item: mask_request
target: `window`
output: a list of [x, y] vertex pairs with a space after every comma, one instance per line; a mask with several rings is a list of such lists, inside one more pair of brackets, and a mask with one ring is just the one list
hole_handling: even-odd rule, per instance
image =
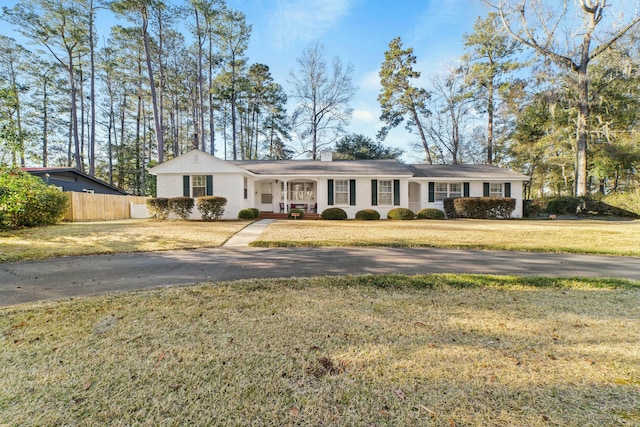
[[435, 183], [435, 202], [441, 202], [447, 198], [451, 198], [462, 197], [462, 183]]
[[503, 195], [502, 187], [502, 183], [490, 183], [489, 196], [492, 197], [502, 197]]
[[335, 180], [335, 188], [334, 192], [335, 196], [335, 205], [349, 205], [349, 180]]
[[449, 197], [451, 198], [462, 197], [462, 184], [460, 183], [450, 183], [449, 186]]
[[195, 175], [197, 176], [192, 176], [192, 197], [196, 198], [200, 197], [204, 197], [206, 194], [206, 176], [199, 176]]
[[244, 198], [245, 200], [248, 199], [248, 180], [245, 176], [244, 181]]
[[378, 180], [378, 201], [379, 205], [392, 205], [393, 199], [393, 189], [391, 180]]
[[314, 199], [314, 182], [294, 182], [289, 184], [289, 189], [288, 200], [293, 201], [309, 201]]
[[435, 186], [435, 201], [439, 202], [442, 201], [448, 197], [448, 184], [446, 183], [436, 183]]

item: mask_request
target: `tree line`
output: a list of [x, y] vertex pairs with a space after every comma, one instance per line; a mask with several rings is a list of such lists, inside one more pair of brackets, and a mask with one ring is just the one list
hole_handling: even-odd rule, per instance
[[[427, 163], [483, 163], [504, 165], [533, 177], [529, 192], [563, 195], [624, 190], [636, 185], [640, 152], [637, 135], [638, 126], [640, 19], [621, 5], [611, 6], [607, 0], [547, 1], [486, 0], [488, 15], [477, 18], [472, 32], [463, 36], [465, 52], [433, 75], [423, 77], [417, 69], [420, 59], [398, 37], [390, 41], [381, 63], [379, 100], [382, 126], [375, 141], [362, 135], [344, 135], [352, 113], [349, 103], [356, 91], [352, 82], [353, 66], [335, 58], [327, 62], [327, 53], [318, 41], [303, 51], [289, 77], [290, 94], [274, 79], [267, 64], [251, 63], [246, 55], [252, 29], [244, 14], [227, 6], [223, 0], [184, 0], [181, 4], [160, 0], [21, 0], [12, 8], [3, 8], [2, 17], [29, 41], [32, 52], [8, 37], [0, 36], [0, 164], [70, 165], [136, 194], [153, 194], [153, 181], [147, 171], [152, 166], [196, 147], [226, 159], [286, 159], [298, 155], [315, 159], [322, 146], [335, 147], [339, 159], [398, 158], [403, 151], [382, 146], [390, 131], [402, 124], [417, 136], [415, 149]], [[97, 22], [107, 14], [121, 19], [104, 34], [97, 33]]]

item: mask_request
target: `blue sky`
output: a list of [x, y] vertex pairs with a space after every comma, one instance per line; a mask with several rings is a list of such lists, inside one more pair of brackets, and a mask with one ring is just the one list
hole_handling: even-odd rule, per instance
[[[345, 63], [352, 63], [354, 67], [353, 81], [358, 90], [351, 104], [354, 112], [348, 133], [360, 133], [374, 138], [381, 125], [378, 120], [380, 110], [377, 99], [380, 88], [377, 75], [390, 41], [397, 36], [401, 37], [405, 47], [413, 47], [417, 60], [417, 67], [425, 77], [441, 68], [464, 53], [462, 40], [463, 34], [472, 32], [474, 22], [478, 16], [485, 16], [488, 10], [480, 0], [226, 0], [229, 6], [245, 13], [248, 22], [253, 28], [248, 53], [249, 63], [264, 63], [270, 67], [273, 76], [290, 94], [290, 86], [287, 82], [290, 72], [296, 68], [296, 59], [310, 43], [317, 40], [326, 47], [328, 62], [336, 55]], [[404, 158], [409, 161], [420, 161], [424, 158], [421, 152], [410, 153], [410, 144], [417, 136], [408, 133], [401, 127], [390, 132], [385, 144], [404, 149], [407, 153]], [[108, 37], [109, 28], [114, 21], [101, 22], [97, 22], [108, 28], [97, 28], [101, 38]], [[17, 34], [7, 29], [7, 24], [1, 22], [0, 33], [17, 38]], [[0, 0], [2, 6], [13, 6], [17, 0]], [[180, 0], [170, 0], [177, 4], [185, 4]]]
[[[345, 63], [350, 62], [354, 65], [353, 82], [359, 88], [352, 102], [354, 113], [348, 133], [360, 133], [374, 138], [381, 125], [378, 119], [380, 112], [377, 96], [380, 90], [378, 73], [390, 41], [397, 36], [401, 37], [405, 47], [413, 47], [417, 60], [417, 67], [426, 77], [463, 54], [463, 34], [472, 32], [476, 17], [486, 15], [487, 9], [480, 0], [255, 0], [228, 0], [229, 5], [244, 12], [253, 29], [248, 55], [251, 63], [261, 62], [269, 66], [275, 79], [288, 90], [287, 79], [291, 70], [296, 68], [296, 59], [310, 42], [318, 40], [325, 46], [329, 60], [336, 55]], [[409, 150], [410, 142], [416, 140], [416, 135], [407, 133], [403, 127], [391, 132], [384, 144]], [[409, 152], [404, 158], [413, 161], [421, 161], [423, 154], [417, 151], [414, 158]]]

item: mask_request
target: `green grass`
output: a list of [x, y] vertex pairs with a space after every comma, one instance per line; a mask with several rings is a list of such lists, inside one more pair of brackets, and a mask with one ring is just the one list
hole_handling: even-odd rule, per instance
[[378, 246], [401, 247], [436, 247], [462, 249], [484, 249], [540, 252], [640, 256], [640, 221], [557, 220], [512, 220], [508, 221], [488, 220], [460, 220], [430, 221], [421, 220], [407, 221], [278, 221], [270, 225], [252, 246], [263, 247], [322, 246]]
[[0, 425], [16, 426], [45, 425], [243, 425], [521, 426], [577, 425], [586, 426], [628, 426], [640, 424], [640, 283], [621, 280], [529, 278], [455, 275], [402, 276], [387, 275], [278, 280], [256, 280], [193, 286], [0, 308]]
[[190, 221], [120, 220], [116, 221], [85, 223], [63, 223], [54, 226], [31, 228], [14, 231], [0, 232], [0, 262], [40, 259], [63, 256], [157, 251], [220, 246], [234, 234], [246, 226], [251, 221], [228, 221], [212, 222]]

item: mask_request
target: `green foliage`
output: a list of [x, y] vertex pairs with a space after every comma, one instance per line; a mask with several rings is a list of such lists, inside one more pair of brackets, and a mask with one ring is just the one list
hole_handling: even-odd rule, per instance
[[414, 212], [409, 209], [405, 208], [394, 208], [389, 211], [387, 215], [387, 219], [398, 220], [412, 220], [416, 217], [415, 216]]
[[612, 206], [640, 215], [640, 189], [636, 189], [635, 191], [625, 192], [617, 192], [611, 193], [604, 197], [602, 201]]
[[418, 219], [445, 219], [445, 213], [442, 211], [438, 209], [432, 208], [424, 208], [417, 212], [416, 217]]
[[160, 220], [164, 220], [168, 217], [170, 212], [169, 205], [169, 198], [151, 198], [146, 201], [147, 208], [151, 214], [154, 219]]
[[198, 210], [201, 212], [202, 218], [205, 221], [218, 220], [224, 213], [224, 209], [227, 203], [227, 199], [223, 197], [219, 196], [208, 196], [204, 197], [198, 198], [197, 203]]
[[403, 154], [403, 150], [396, 148], [384, 147], [381, 142], [375, 142], [370, 138], [360, 134], [353, 134], [345, 136], [336, 143], [336, 147], [334, 153], [334, 158], [340, 160], [352, 160], [375, 159], [397, 159]]
[[[293, 208], [289, 210], [288, 217], [290, 219], [295, 219], [293, 218], [302, 219], [304, 216], [304, 210], [296, 208]], [[300, 214], [296, 217], [293, 217], [292, 214], [295, 213]]]
[[523, 200], [523, 204], [524, 216], [528, 218], [537, 218], [541, 212], [546, 211], [546, 202], [541, 199], [536, 199], [532, 200]]
[[365, 209], [357, 212], [355, 216], [356, 221], [357, 220], [379, 220], [380, 218], [380, 213], [377, 211], [373, 209]]
[[31, 175], [16, 168], [9, 168], [0, 166], [0, 229], [12, 229], [55, 224], [61, 220], [67, 207], [67, 196], [54, 186], [48, 186], [39, 178]]
[[334, 207], [335, 208], [329, 208], [324, 210], [321, 214], [321, 218], [325, 220], [343, 220], [347, 219], [347, 214], [343, 209]]
[[169, 199], [169, 207], [170, 211], [174, 213], [179, 217], [184, 220], [188, 220], [192, 212], [194, 205], [194, 199], [190, 197], [176, 197]]
[[252, 219], [256, 218], [252, 209], [243, 209], [238, 212], [238, 219], [243, 219], [247, 220], [248, 219]]
[[[398, 37], [389, 42], [389, 50], [385, 52], [385, 60], [382, 65], [379, 73], [381, 85], [381, 91], [378, 97], [382, 112], [380, 118], [384, 125], [378, 134], [378, 138], [382, 140], [387, 136], [390, 130], [397, 127], [407, 118], [406, 127], [409, 130], [422, 128], [419, 117], [428, 115], [427, 102], [431, 95], [424, 89], [419, 87], [413, 82], [420, 78], [420, 72], [415, 70], [416, 59], [412, 48], [402, 49], [402, 40]], [[431, 154], [427, 148], [427, 141], [421, 134], [421, 140], [429, 159]]]
[[564, 215], [593, 216], [640, 218], [640, 214], [634, 212], [629, 210], [611, 205], [603, 201], [590, 197], [559, 197], [546, 200], [546, 210], [547, 214]]
[[506, 219], [511, 218], [511, 214], [515, 210], [516, 202], [515, 198], [493, 197], [463, 197], [459, 198], [448, 198], [444, 200], [444, 207], [447, 217], [452, 218], [496, 219]]
[[253, 213], [254, 214], [254, 218], [258, 218], [260, 214], [260, 210], [256, 208], [249, 208]]

